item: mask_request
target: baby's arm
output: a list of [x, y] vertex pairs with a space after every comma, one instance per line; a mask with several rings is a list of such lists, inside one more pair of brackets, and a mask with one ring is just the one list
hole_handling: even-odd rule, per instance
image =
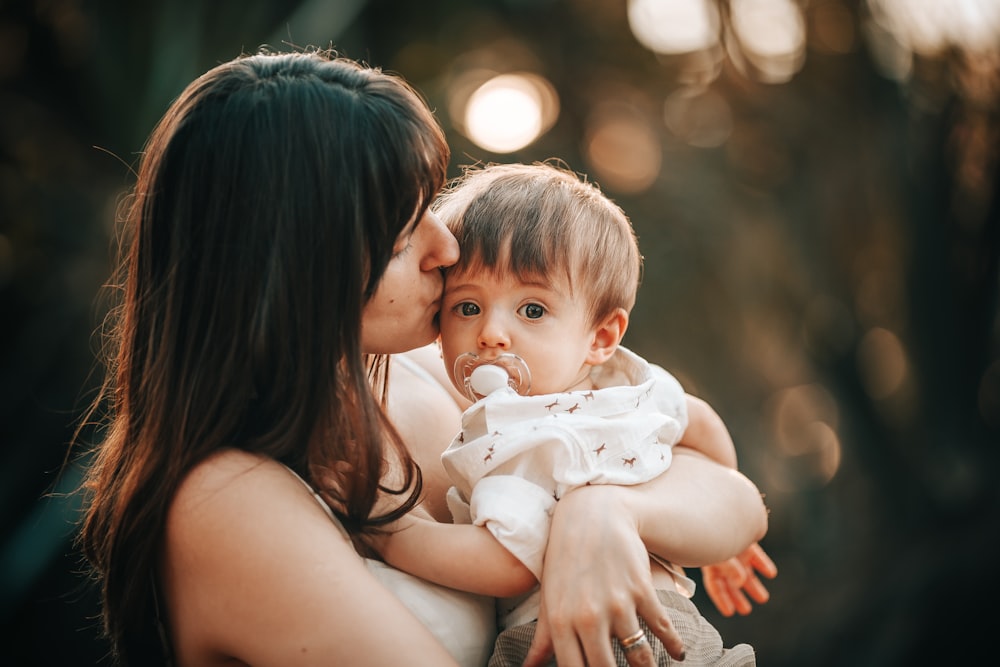
[[735, 446], [727, 428], [721, 418], [711, 406], [700, 398], [685, 394], [688, 417], [688, 424], [680, 440], [677, 444], [697, 451], [725, 466], [737, 469], [737, 460]]
[[528, 591], [538, 583], [531, 571], [502, 545], [486, 527], [469, 524], [442, 523], [410, 514], [397, 522], [390, 533], [377, 539], [377, 545], [383, 558], [392, 566], [426, 580], [460, 590], [497, 597], [511, 597]]

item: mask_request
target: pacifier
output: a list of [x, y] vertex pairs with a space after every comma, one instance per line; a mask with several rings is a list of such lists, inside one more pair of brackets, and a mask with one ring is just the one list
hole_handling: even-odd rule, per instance
[[514, 353], [504, 353], [491, 360], [482, 359], [476, 353], [468, 352], [457, 357], [454, 365], [453, 373], [458, 385], [462, 387], [465, 394], [470, 400], [476, 401], [503, 387], [509, 387], [519, 394], [524, 395], [529, 391], [531, 383], [530, 372], [525, 361]]

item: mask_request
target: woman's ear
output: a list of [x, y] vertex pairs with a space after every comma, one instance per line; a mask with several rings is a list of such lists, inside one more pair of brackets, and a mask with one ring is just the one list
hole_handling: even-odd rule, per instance
[[599, 365], [604, 363], [613, 355], [624, 335], [628, 325], [629, 319], [628, 313], [622, 308], [618, 308], [599, 323], [594, 330], [591, 346], [587, 356], [586, 362], [591, 365]]

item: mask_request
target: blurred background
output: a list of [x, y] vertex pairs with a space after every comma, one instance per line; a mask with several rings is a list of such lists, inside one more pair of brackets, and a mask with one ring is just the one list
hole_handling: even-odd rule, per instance
[[644, 282], [625, 344], [665, 366], [718, 409], [734, 433], [742, 468], [764, 492], [772, 516], [764, 545], [781, 569], [770, 602], [744, 618], [721, 619], [701, 591], [695, 601], [730, 643], [750, 642], [762, 666], [968, 664], [992, 654], [1000, 585], [1000, 271], [1000, 0], [219, 0], [213, 1], [0, 0], [0, 628], [0, 666], [99, 665], [107, 649], [97, 636], [96, 601], [72, 545], [79, 468], [62, 469], [76, 425], [102, 376], [97, 356], [119, 202], [129, 186], [145, 138], [172, 98], [193, 78], [217, 63], [266, 44], [278, 50], [333, 46], [343, 54], [402, 74], [425, 95], [450, 137], [453, 177], [467, 164], [558, 158], [596, 182], [631, 215], [646, 259]]

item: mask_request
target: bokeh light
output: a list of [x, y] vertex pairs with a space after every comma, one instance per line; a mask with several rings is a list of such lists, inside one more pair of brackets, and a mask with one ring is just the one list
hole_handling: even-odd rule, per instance
[[628, 4], [628, 21], [633, 34], [638, 42], [653, 52], [663, 54], [677, 54], [693, 52], [710, 48], [718, 42], [719, 20], [718, 11], [715, 4], [706, 0], [630, 0]]
[[639, 193], [649, 188], [656, 180], [660, 172], [662, 157], [659, 135], [645, 115], [632, 106], [621, 102], [605, 102], [594, 109], [588, 117], [583, 149], [587, 161], [596, 181], [606, 188], [621, 193]]
[[551, 127], [558, 115], [558, 98], [551, 84], [541, 76], [529, 73], [509, 73], [495, 76], [478, 87], [466, 100], [464, 114], [464, 131], [473, 142], [489, 151], [500, 154], [510, 153], [525, 148]]
[[875, 399], [884, 399], [891, 396], [900, 389], [907, 375], [908, 365], [906, 352], [898, 336], [889, 330], [879, 327], [875, 327], [868, 331], [861, 339], [858, 352], [858, 363], [860, 376], [869, 395]]
[[1000, 3], [995, 0], [868, 0], [872, 18], [879, 26], [889, 33], [902, 45], [921, 55], [935, 55], [952, 46], [972, 52], [1000, 49]]
[[816, 52], [833, 55], [846, 54], [854, 50], [857, 42], [857, 32], [851, 12], [840, 0], [822, 0], [812, 5], [809, 17], [809, 32], [811, 36], [811, 41], [808, 46]]
[[734, 34], [740, 45], [742, 54], [755, 71], [755, 78], [766, 83], [785, 83], [800, 70], [804, 62], [806, 38], [805, 22], [798, 4], [789, 0], [730, 0], [731, 22]]
[[785, 491], [812, 484], [825, 485], [838, 473], [842, 456], [842, 446], [837, 430], [839, 419], [839, 409], [834, 398], [822, 385], [814, 383], [789, 387], [778, 392], [769, 400], [767, 413], [771, 423], [769, 431], [773, 432], [775, 447], [779, 455], [779, 469], [785, 473], [779, 476], [772, 470], [773, 481]]
[[733, 130], [733, 119], [729, 104], [723, 96], [712, 90], [685, 87], [677, 90], [668, 97], [664, 104], [664, 118], [666, 125], [674, 135], [691, 146], [703, 148], [711, 148], [720, 146], [726, 142]]

